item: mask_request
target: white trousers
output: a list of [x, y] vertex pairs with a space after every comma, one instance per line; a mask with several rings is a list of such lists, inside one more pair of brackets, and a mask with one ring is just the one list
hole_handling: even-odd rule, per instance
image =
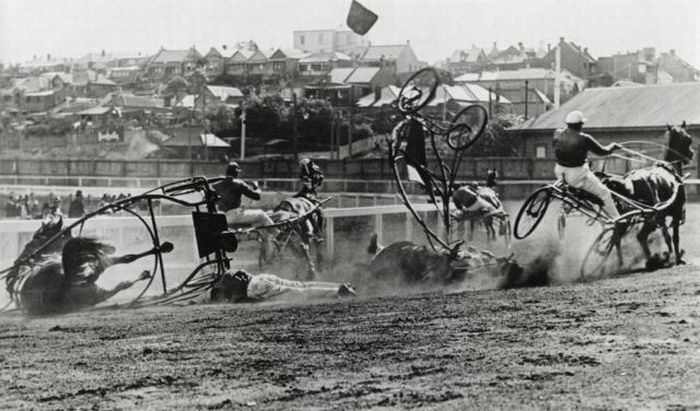
[[619, 213], [612, 198], [611, 191], [594, 175], [587, 163], [579, 167], [565, 167], [558, 164], [555, 167], [555, 174], [558, 179], [561, 179], [571, 186], [583, 189], [599, 197], [604, 203], [603, 208], [608, 215], [614, 219], [619, 217]]

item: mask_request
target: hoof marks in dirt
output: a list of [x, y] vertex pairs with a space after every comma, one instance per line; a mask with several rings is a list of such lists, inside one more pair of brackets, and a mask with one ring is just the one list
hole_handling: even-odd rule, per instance
[[600, 365], [600, 362], [596, 359], [592, 357], [583, 355], [581, 356], [574, 356], [561, 353], [555, 355], [547, 354], [541, 354], [533, 358], [531, 357], [525, 357], [522, 359], [523, 363], [528, 363], [539, 366], [547, 366], [557, 364], [565, 364], [571, 366], [595, 366]]

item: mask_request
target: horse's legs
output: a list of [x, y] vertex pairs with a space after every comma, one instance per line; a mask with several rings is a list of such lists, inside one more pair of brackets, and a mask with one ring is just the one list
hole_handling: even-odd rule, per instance
[[649, 235], [653, 232], [656, 227], [655, 221], [646, 220], [643, 224], [643, 226], [639, 233], [637, 234], [637, 238], [640, 245], [645, 255], [648, 264], [651, 259], [651, 252], [648, 245], [648, 239]]
[[470, 218], [468, 228], [467, 239], [470, 243], [471, 242], [473, 241], [474, 233], [475, 222], [472, 218], [471, 220]]
[[300, 239], [299, 245], [302, 254], [308, 265], [307, 276], [306, 280], [313, 280], [316, 276], [316, 272], [315, 265], [311, 256], [310, 251], [310, 246], [309, 242], [304, 239]]
[[673, 220], [673, 243], [675, 251], [676, 261], [677, 265], [685, 264], [685, 262], [682, 258], [682, 253], [679, 247], [680, 238], [679, 237], [680, 221], [674, 217]]
[[674, 251], [671, 237], [669, 233], [669, 230], [665, 223], [665, 219], [661, 219], [661, 220], [658, 225], [662, 233], [665, 242], [668, 249], [668, 252], [666, 260], [668, 261], [671, 257]]

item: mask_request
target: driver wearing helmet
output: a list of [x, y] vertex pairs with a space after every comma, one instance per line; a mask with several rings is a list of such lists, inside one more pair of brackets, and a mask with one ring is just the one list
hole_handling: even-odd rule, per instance
[[[263, 210], [248, 210], [241, 206], [242, 195], [252, 200], [257, 201], [261, 199], [261, 191], [256, 183], [249, 184], [239, 178], [241, 167], [235, 162], [230, 162], [226, 170], [226, 179], [215, 184], [212, 188], [220, 197], [217, 204], [218, 209], [226, 214], [226, 218], [229, 225], [236, 224], [249, 224], [255, 227], [268, 226], [274, 224], [272, 219]], [[266, 242], [272, 240], [272, 233], [264, 229], [262, 233], [265, 238]]]
[[214, 301], [224, 301], [236, 303], [255, 302], [274, 299], [278, 300], [285, 299], [318, 299], [344, 297], [353, 297], [357, 294], [350, 285], [346, 284], [323, 282], [305, 282], [286, 280], [271, 274], [264, 274], [252, 275], [244, 271], [240, 270], [234, 273], [229, 271], [225, 273], [212, 289], [210, 298]]
[[568, 113], [565, 119], [566, 127], [555, 131], [553, 141], [554, 152], [556, 159], [555, 173], [557, 178], [561, 179], [571, 186], [583, 189], [599, 197], [603, 202], [603, 209], [613, 219], [619, 217], [619, 213], [616, 207], [609, 189], [600, 181], [590, 169], [587, 156], [589, 152], [601, 156], [609, 155], [621, 148], [620, 144], [612, 143], [604, 147], [591, 136], [582, 132], [583, 125], [587, 120], [581, 111], [576, 110]]

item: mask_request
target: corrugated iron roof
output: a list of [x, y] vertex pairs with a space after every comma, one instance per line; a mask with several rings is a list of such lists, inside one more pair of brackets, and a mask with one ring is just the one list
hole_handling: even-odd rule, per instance
[[219, 98], [224, 103], [228, 98], [233, 97], [243, 97], [243, 93], [239, 89], [235, 87], [221, 86], [207, 86], [208, 90], [215, 96]]
[[674, 83], [662, 85], [648, 85], [637, 87], [594, 88], [585, 90], [567, 102], [558, 109], [546, 112], [538, 117], [524, 123], [516, 128], [521, 129], [556, 129], [563, 126], [566, 114], [574, 110], [581, 110], [588, 119], [585, 128], [614, 128], [663, 127], [667, 124], [679, 124], [685, 121], [691, 125], [700, 125], [700, 83]]
[[348, 78], [353, 72], [356, 69], [352, 68], [335, 68], [330, 71], [330, 82], [338, 84], [345, 83]]
[[230, 145], [213, 134], [200, 134], [200, 140], [202, 145], [208, 147], [230, 147]]
[[407, 47], [406, 43], [401, 45], [372, 45], [367, 47], [367, 49], [360, 59], [364, 61], [374, 61], [382, 59], [389, 60], [394, 60], [398, 58], [401, 53]]
[[350, 83], [370, 83], [380, 70], [380, 67], [359, 67], [355, 69], [345, 81], [345, 82]]
[[338, 52], [318, 52], [310, 55], [299, 60], [300, 63], [313, 63], [334, 61], [343, 60], [349, 61], [353, 59], [352, 58], [342, 53]]

